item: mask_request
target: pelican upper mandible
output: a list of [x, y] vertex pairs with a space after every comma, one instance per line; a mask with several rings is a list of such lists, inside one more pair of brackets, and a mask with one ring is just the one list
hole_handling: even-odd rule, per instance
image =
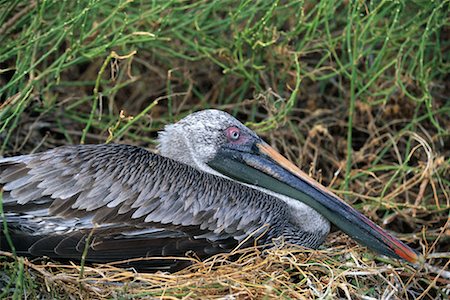
[[[358, 242], [381, 254], [411, 262], [418, 262], [420, 255], [347, 204], [326, 188], [312, 179], [228, 113], [212, 109], [194, 113], [174, 124], [167, 125], [158, 137], [160, 155], [135, 146], [112, 144], [66, 146], [39, 153], [0, 159], [0, 185], [3, 189], [3, 207], [8, 226], [8, 232], [18, 254], [50, 257], [58, 259], [80, 259], [84, 249], [88, 248], [87, 261], [107, 262], [138, 257], [161, 256], [182, 256], [189, 250], [201, 257], [231, 250], [242, 241], [255, 239], [262, 244], [270, 243], [273, 238], [283, 237], [286, 242], [317, 249], [328, 235], [331, 222]], [[144, 268], [173, 268], [178, 263], [174, 261], [148, 261]], [[3, 231], [1, 237], [1, 249], [11, 249]]]

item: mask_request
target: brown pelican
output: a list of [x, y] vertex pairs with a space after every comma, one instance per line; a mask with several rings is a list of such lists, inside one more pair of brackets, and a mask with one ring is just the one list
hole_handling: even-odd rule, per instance
[[[317, 249], [329, 232], [331, 222], [362, 244], [384, 255], [417, 263], [420, 255], [344, 202], [323, 186], [309, 177], [231, 115], [217, 110], [206, 110], [189, 115], [177, 123], [168, 126], [158, 135], [160, 156], [134, 146], [114, 144], [67, 146], [40, 153], [0, 159], [0, 184], [3, 188], [3, 207], [11, 238], [18, 254], [66, 259], [79, 259], [84, 249], [88, 249], [87, 260], [94, 262], [106, 262], [144, 256], [183, 256], [189, 250], [201, 257], [230, 250], [242, 241], [269, 243], [273, 238], [282, 237], [286, 242]], [[176, 267], [177, 261], [149, 261], [145, 267], [151, 268]], [[6, 237], [2, 232], [1, 248], [8, 248]]]

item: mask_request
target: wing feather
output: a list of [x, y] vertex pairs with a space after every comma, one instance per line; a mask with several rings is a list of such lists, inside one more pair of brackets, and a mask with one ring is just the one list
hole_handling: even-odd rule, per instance
[[[144, 228], [160, 228], [183, 233], [183, 242], [176, 246], [179, 252], [181, 245], [193, 245], [186, 238], [210, 241], [204, 247], [204, 252], [211, 252], [207, 247], [219, 248], [229, 244], [230, 239], [238, 242], [265, 224], [271, 225], [267, 239], [281, 235], [283, 228], [288, 222], [288, 210], [285, 203], [278, 199], [226, 179], [202, 172], [185, 165], [134, 146], [111, 144], [106, 145], [83, 145], [58, 148], [42, 153], [0, 159], [0, 185], [4, 189], [3, 199], [6, 212], [13, 213], [17, 212], [32, 219], [38, 211], [42, 215], [42, 208], [47, 209], [47, 216], [39, 216], [43, 220], [51, 220], [55, 230], [48, 238], [58, 255], [65, 253], [67, 257], [72, 257], [75, 253], [68, 253], [75, 247], [79, 251], [81, 238], [86, 235], [76, 228], [69, 230], [77, 234], [68, 234], [67, 226], [58, 227], [56, 223], [72, 218], [83, 220], [78, 222], [84, 230], [89, 227], [102, 226], [131, 227], [138, 231]], [[31, 247], [34, 252], [49, 253], [44, 247], [46, 239], [41, 239]], [[29, 235], [48, 235], [49, 229], [35, 228], [36, 232]], [[115, 240], [120, 246], [122, 238], [106, 233], [111, 239], [107, 244]], [[140, 240], [151, 237], [137, 234], [134, 238]], [[50, 237], [58, 234], [65, 229], [60, 239]], [[102, 239], [96, 232], [96, 238]], [[157, 238], [159, 242], [166, 239]]]

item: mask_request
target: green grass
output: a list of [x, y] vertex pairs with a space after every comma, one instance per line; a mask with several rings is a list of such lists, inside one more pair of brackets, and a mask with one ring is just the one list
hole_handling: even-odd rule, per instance
[[[32, 1], [0, 1], [0, 155], [12, 155], [43, 150], [65, 144], [115, 142], [131, 143], [154, 148], [157, 131], [193, 111], [212, 107], [228, 111], [240, 118], [289, 158], [378, 223], [395, 232], [418, 249], [430, 254], [448, 251], [450, 244], [448, 232], [450, 197], [450, 103], [449, 99], [450, 47], [448, 14], [450, 1], [235, 1]], [[5, 259], [5, 274], [16, 281], [1, 292], [4, 296], [20, 298], [34, 293], [35, 285], [21, 259]], [[443, 281], [439, 279], [430, 290], [425, 291], [436, 277], [417, 277], [405, 270], [404, 285], [415, 283], [414, 289], [426, 299], [442, 293]], [[377, 298], [380, 289], [376, 285], [387, 286], [379, 277], [362, 282], [365, 295]], [[448, 255], [428, 262], [443, 267], [448, 261]], [[357, 282], [347, 282], [357, 299]], [[334, 295], [344, 295], [342, 288], [334, 288]], [[152, 290], [141, 293], [156, 296]], [[299, 288], [312, 289], [305, 284]]]

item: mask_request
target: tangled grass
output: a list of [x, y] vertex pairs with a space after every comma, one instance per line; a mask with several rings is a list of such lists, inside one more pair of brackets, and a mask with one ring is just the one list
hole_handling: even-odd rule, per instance
[[388, 260], [381, 260], [383, 265], [377, 263], [371, 255], [365, 258], [364, 249], [349, 242], [346, 246], [332, 246], [325, 250], [313, 251], [293, 246], [279, 245], [263, 251], [256, 248], [249, 248], [235, 251], [230, 254], [220, 254], [203, 261], [190, 257], [184, 258], [192, 262], [191, 266], [174, 273], [139, 273], [132, 269], [119, 268], [113, 264], [89, 266], [55, 264], [51, 262], [34, 262], [21, 258], [17, 262], [27, 270], [27, 274], [36, 286], [27, 297], [43, 295], [53, 298], [106, 299], [110, 298], [125, 299], [146, 298], [181, 299], [310, 299], [314, 298], [329, 299], [341, 298], [346, 299], [413, 299], [444, 298], [449, 292], [448, 287], [437, 293], [436, 286], [447, 285], [450, 273], [442, 270], [432, 273], [428, 267], [415, 267]]

